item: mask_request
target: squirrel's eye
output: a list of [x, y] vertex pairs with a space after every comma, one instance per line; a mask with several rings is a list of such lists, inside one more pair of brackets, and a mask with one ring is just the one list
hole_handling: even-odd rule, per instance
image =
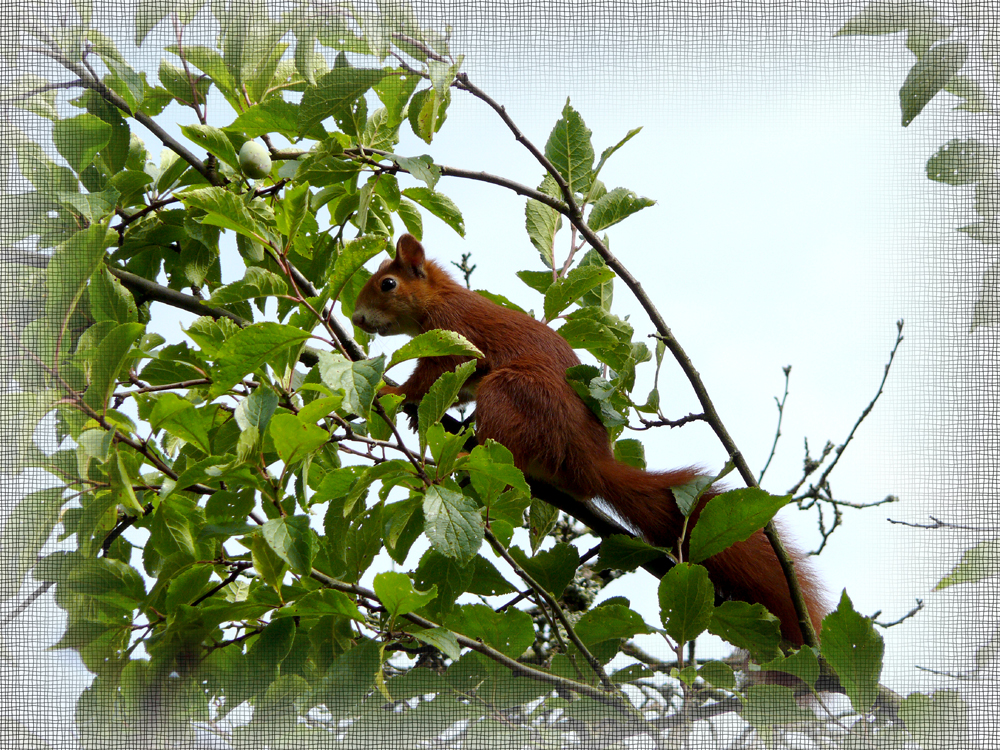
[[397, 282], [393, 277], [387, 277], [382, 280], [380, 284], [380, 288], [382, 292], [389, 292], [396, 288]]

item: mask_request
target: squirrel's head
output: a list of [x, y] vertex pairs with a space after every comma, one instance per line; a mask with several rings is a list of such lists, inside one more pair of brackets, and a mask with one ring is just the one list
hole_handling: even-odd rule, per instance
[[432, 300], [434, 284], [439, 282], [438, 275], [448, 276], [432, 262], [426, 259], [422, 245], [411, 234], [403, 234], [396, 244], [396, 258], [385, 261], [366, 283], [357, 297], [352, 322], [364, 331], [381, 335], [407, 334], [413, 336], [423, 332], [421, 323]]

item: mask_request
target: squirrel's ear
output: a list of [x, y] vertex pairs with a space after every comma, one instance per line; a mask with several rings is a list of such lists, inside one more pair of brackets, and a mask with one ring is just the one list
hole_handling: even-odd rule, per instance
[[397, 252], [396, 259], [402, 265], [411, 269], [418, 276], [422, 276], [422, 269], [425, 259], [424, 249], [418, 240], [410, 234], [403, 234], [397, 242], [396, 250]]

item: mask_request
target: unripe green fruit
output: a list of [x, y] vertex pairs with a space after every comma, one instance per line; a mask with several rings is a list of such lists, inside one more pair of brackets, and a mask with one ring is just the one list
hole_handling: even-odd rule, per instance
[[245, 175], [254, 179], [259, 179], [268, 176], [271, 170], [272, 164], [270, 157], [266, 148], [254, 141], [248, 141], [240, 148], [239, 159], [240, 166]]

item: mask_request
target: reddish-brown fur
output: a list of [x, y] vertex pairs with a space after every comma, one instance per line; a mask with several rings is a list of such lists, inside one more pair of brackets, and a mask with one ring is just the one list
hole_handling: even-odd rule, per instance
[[[670, 489], [690, 481], [700, 473], [693, 468], [662, 472], [646, 472], [616, 461], [604, 426], [565, 380], [565, 369], [580, 363], [574, 351], [556, 331], [524, 314], [498, 305], [456, 283], [439, 265], [425, 258], [421, 244], [408, 234], [398, 240], [396, 259], [385, 262], [361, 290], [352, 321], [362, 329], [386, 335], [405, 333], [412, 335], [434, 329], [446, 329], [462, 334], [485, 354], [461, 398], [476, 400], [477, 439], [494, 439], [512, 451], [516, 465], [530, 477], [546, 481], [582, 501], [600, 497], [653, 544], [675, 549], [684, 522]], [[760, 530], [746, 540], [704, 562], [715, 585], [725, 597], [760, 603], [780, 619], [783, 638], [801, 645], [802, 636], [783, 572], [767, 538]], [[382, 392], [404, 395], [407, 401], [418, 402], [441, 374], [454, 369], [465, 357], [432, 357], [420, 359], [408, 381], [397, 387], [385, 387]], [[792, 553], [816, 631], [825, 612], [821, 594], [800, 552]]]

